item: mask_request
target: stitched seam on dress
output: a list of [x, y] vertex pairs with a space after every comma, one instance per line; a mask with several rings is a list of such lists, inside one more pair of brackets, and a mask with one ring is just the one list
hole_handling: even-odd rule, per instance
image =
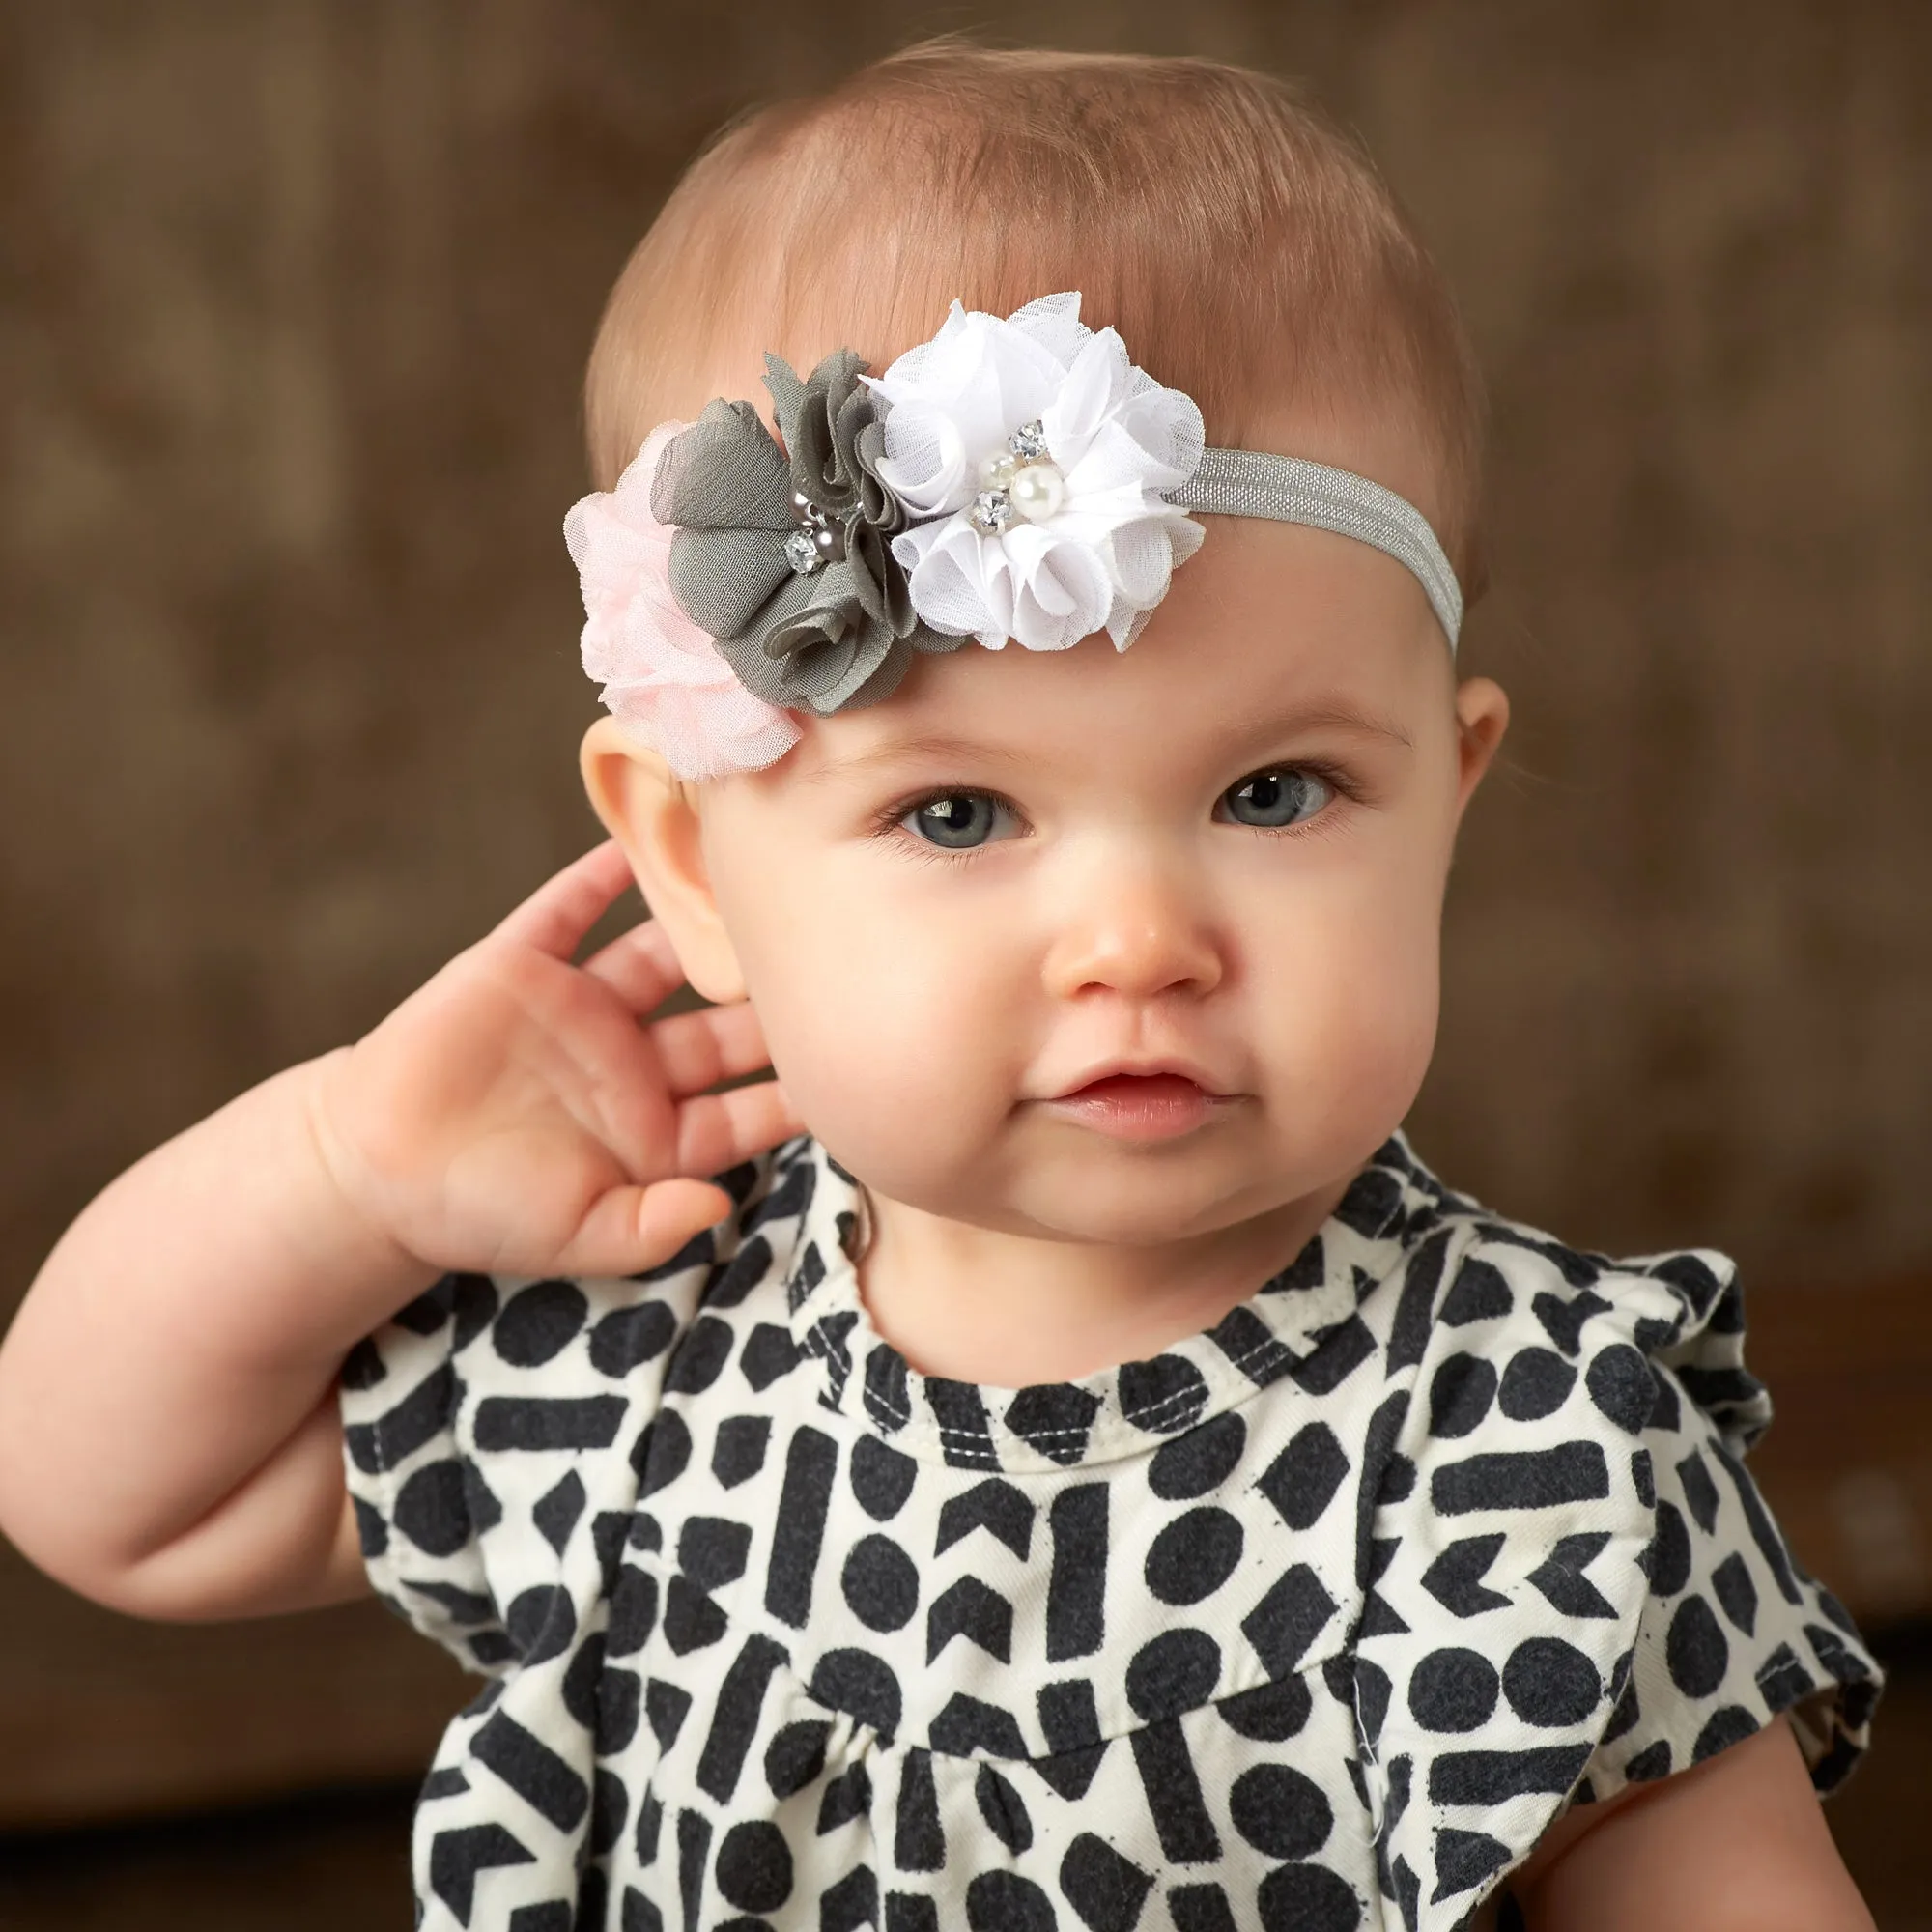
[[890, 1423], [895, 1430], [908, 1426], [913, 1420], [910, 1405], [895, 1407], [889, 1404], [872, 1389], [869, 1383], [865, 1383], [863, 1389], [864, 1398], [867, 1406], [878, 1420]]
[[[449, 1632], [465, 1634], [445, 1607], [412, 1592], [411, 1584], [398, 1560], [396, 1538], [401, 1533], [394, 1507], [400, 1491], [394, 1479], [409, 1456], [392, 1460], [384, 1449], [379, 1419], [367, 1424], [375, 1475], [384, 1478], [377, 1490], [383, 1505], [379, 1515], [385, 1531], [384, 1547], [373, 1560], [365, 1555], [359, 1559], [377, 1582], [376, 1566], [380, 1564], [382, 1577], [387, 1580], [389, 1597], [404, 1607], [405, 1620], [434, 1642], [449, 1647], [436, 1626], [435, 1611], [442, 1612], [442, 1627]], [[461, 1451], [463, 1446], [458, 1437], [454, 1397], [445, 1427], [452, 1443]], [[473, 1535], [469, 1546], [481, 1566], [481, 1550]], [[456, 1350], [452, 1348], [443, 1359], [453, 1364]], [[455, 1317], [453, 1306], [450, 1315], [453, 1337]], [[422, 1611], [421, 1615], [412, 1613], [412, 1606]], [[384, 1404], [385, 1413], [395, 1405]]]
[[[1210, 1385], [1206, 1390], [1187, 1388], [1136, 1411], [1130, 1416], [1122, 1409], [1123, 1418], [1142, 1428], [1157, 1427], [1157, 1421], [1171, 1409], [1184, 1409], [1187, 1406], [1204, 1401], [1204, 1395], [1212, 1393]], [[1305, 1361], [1308, 1357], [1294, 1357], [1280, 1339], [1271, 1335], [1265, 1342], [1246, 1347], [1237, 1352], [1223, 1354], [1230, 1365], [1246, 1373], [1247, 1364], [1278, 1349], [1290, 1354], [1292, 1362]]]
[[[1023, 1431], [1001, 1416], [996, 1419], [989, 1415], [987, 1432], [955, 1428], [934, 1421], [924, 1426], [945, 1444], [982, 1445], [993, 1439], [992, 1431], [998, 1427], [1035, 1448], [1044, 1441], [1091, 1441], [1094, 1426], [1104, 1419], [1098, 1412], [1094, 1423], [1080, 1428]], [[1205, 1389], [1186, 1389], [1163, 1398], [1129, 1416], [1122, 1409], [1122, 1418], [1144, 1430], [1156, 1430], [1165, 1414], [1204, 1401], [1213, 1392], [1210, 1385]], [[841, 1363], [815, 1324], [807, 1331], [806, 1344], [837, 1377], [838, 1398], [856, 1372], [851, 1362]], [[902, 1430], [915, 1422], [911, 1405], [898, 1408], [885, 1404], [868, 1383], [861, 1383], [865, 1404], [877, 1418]], [[1273, 1337], [1225, 1356], [1231, 1366], [1245, 1372], [1248, 1364], [1280, 1350], [1294, 1364], [1309, 1358], [1293, 1356], [1286, 1344]]]
[[[1040, 1454], [1045, 1443], [1069, 1442], [1091, 1445], [1096, 1426], [1105, 1426], [1104, 1405], [1090, 1425], [1023, 1432], [1003, 1414], [989, 1417], [987, 1431], [963, 1430], [931, 1420], [917, 1422], [912, 1404], [891, 1405], [861, 1378], [862, 1399], [867, 1412], [895, 1433], [915, 1427], [936, 1438], [943, 1445], [982, 1448], [998, 1440], [995, 1432], [1003, 1430]], [[1122, 1408], [1121, 1417], [1144, 1433], [1161, 1433], [1163, 1420], [1213, 1396], [1212, 1379], [1204, 1375], [1204, 1387], [1181, 1389], [1129, 1415]], [[1220, 1350], [1225, 1362], [1254, 1380], [1249, 1365], [1265, 1358], [1275, 1362], [1285, 1355], [1291, 1368], [1310, 1359], [1315, 1350], [1297, 1356], [1278, 1335], [1272, 1334], [1234, 1351]], [[822, 1315], [806, 1330], [806, 1348], [819, 1356], [835, 1378], [835, 1403], [842, 1403], [845, 1387], [859, 1369], [850, 1359], [841, 1362], [821, 1333]]]
[[1213, 1390], [1204, 1381], [1204, 1386], [1198, 1389], [1187, 1389], [1141, 1407], [1130, 1413], [1122, 1406], [1121, 1412], [1122, 1419], [1143, 1430], [1157, 1431], [1169, 1412], [1183, 1413], [1189, 1406], [1203, 1406]]
[[853, 1373], [849, 1360], [841, 1362], [834, 1351], [831, 1344], [825, 1340], [816, 1324], [807, 1331], [807, 1348], [821, 1357], [837, 1378], [838, 1394], [842, 1395], [843, 1388]]

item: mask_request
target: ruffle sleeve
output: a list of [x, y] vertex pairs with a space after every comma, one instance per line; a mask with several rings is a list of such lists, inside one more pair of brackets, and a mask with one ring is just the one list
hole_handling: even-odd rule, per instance
[[687, 1353], [701, 1303], [746, 1263], [761, 1271], [769, 1257], [746, 1253], [747, 1238], [770, 1177], [770, 1158], [719, 1178], [737, 1205], [733, 1215], [659, 1267], [635, 1277], [564, 1280], [475, 1274], [447, 1274], [350, 1352], [339, 1378], [347, 1480], [372, 1586], [391, 1608], [471, 1668], [494, 1676], [573, 1632], [620, 1558], [665, 1383]]
[[1630, 1783], [1654, 1780], [1701, 1762], [1788, 1713], [1820, 1793], [1835, 1789], [1865, 1750], [1883, 1677], [1850, 1616], [1825, 1586], [1807, 1575], [1788, 1547], [1742, 1459], [1771, 1419], [1766, 1392], [1743, 1365], [1743, 1306], [1734, 1281], [1688, 1257], [1666, 1257], [1652, 1264], [1684, 1294], [1690, 1311], [1709, 1306], [1708, 1320], [1688, 1319], [1678, 1339], [1661, 1346], [1651, 1362], [1657, 1392], [1645, 1435], [1656, 1488], [1655, 1521], [1629, 1677], [1577, 1795], [1579, 1801], [1606, 1798]]
[[1490, 1223], [1446, 1243], [1433, 1315], [1412, 1350], [1403, 1424], [1362, 1535], [1362, 1567], [1375, 1581], [1358, 1636], [1358, 1695], [1380, 1719], [1361, 1727], [1381, 1884], [1406, 1932], [1447, 1932], [1463, 1924], [1566, 1807], [1699, 1763], [1791, 1710], [1820, 1789], [1836, 1784], [1863, 1747], [1881, 1675], [1844, 1611], [1792, 1558], [1741, 1459], [1771, 1417], [1766, 1392], [1743, 1367], [1743, 1309], [1727, 1259], [1703, 1250], [1621, 1263], [1577, 1254], [1527, 1231]]

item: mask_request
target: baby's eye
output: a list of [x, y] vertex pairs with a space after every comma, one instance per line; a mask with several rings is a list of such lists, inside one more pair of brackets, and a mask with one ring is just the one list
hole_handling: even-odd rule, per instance
[[983, 793], [961, 792], [931, 797], [922, 802], [897, 821], [899, 825], [933, 845], [952, 850], [972, 849], [997, 838], [1013, 837], [1017, 819], [1012, 808], [1001, 800]]
[[1333, 787], [1306, 770], [1288, 768], [1260, 772], [1247, 777], [1221, 794], [1214, 816], [1225, 821], [1264, 828], [1283, 828], [1304, 821], [1321, 810], [1335, 795]]

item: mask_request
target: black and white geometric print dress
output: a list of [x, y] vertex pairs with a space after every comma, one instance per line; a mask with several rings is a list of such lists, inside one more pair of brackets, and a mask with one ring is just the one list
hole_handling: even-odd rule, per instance
[[1724, 1259], [1697, 1251], [1619, 1264], [1572, 1252], [1448, 1192], [1394, 1139], [1294, 1263], [1205, 1334], [1084, 1380], [1000, 1391], [919, 1375], [871, 1328], [856, 1290], [854, 1183], [809, 1139], [725, 1177], [737, 1212], [642, 1278], [573, 1281], [448, 1277], [354, 1352], [343, 1373], [349, 1471], [374, 1585], [396, 1609], [494, 1681], [450, 1727], [423, 1791], [413, 1851], [421, 1925], [529, 1932], [1318, 1932], [1461, 1926], [1565, 1807], [1690, 1767], [1791, 1711], [1820, 1788], [1836, 1784], [1862, 1749], [1880, 1675], [1841, 1607], [1790, 1556], [1740, 1459], [1770, 1412], [1742, 1363], [1740, 1304]]

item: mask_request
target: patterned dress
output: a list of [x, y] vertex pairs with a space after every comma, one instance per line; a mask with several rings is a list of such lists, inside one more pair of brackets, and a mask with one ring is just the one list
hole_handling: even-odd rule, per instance
[[1862, 1749], [1880, 1675], [1842, 1608], [1793, 1560], [1740, 1459], [1770, 1412], [1742, 1361], [1742, 1312], [1726, 1260], [1699, 1251], [1617, 1263], [1571, 1251], [1447, 1191], [1394, 1139], [1295, 1261], [1208, 1332], [1086, 1379], [1005, 1391], [921, 1376], [871, 1327], [856, 1290], [856, 1185], [809, 1139], [725, 1177], [737, 1211], [665, 1266], [633, 1280], [445, 1279], [350, 1356], [342, 1383], [350, 1475], [373, 1582], [393, 1607], [492, 1681], [450, 1727], [422, 1792], [413, 1854], [421, 1924], [536, 1931], [1235, 1932], [1445, 1931], [1463, 1924], [1565, 1807], [1688, 1768], [1791, 1711], [1818, 1786], [1835, 1785]]

